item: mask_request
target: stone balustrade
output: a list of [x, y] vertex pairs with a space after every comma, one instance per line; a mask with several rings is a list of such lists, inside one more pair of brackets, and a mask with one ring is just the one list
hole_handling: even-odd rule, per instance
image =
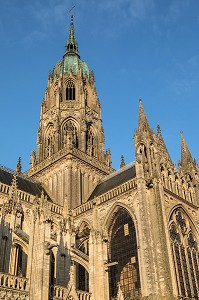
[[89, 292], [81, 291], [77, 291], [77, 295], [79, 300], [91, 300], [91, 294]]
[[69, 292], [68, 289], [68, 288], [61, 286], [57, 285], [53, 285], [55, 286], [52, 286], [52, 290], [51, 292], [53, 296], [53, 300], [62, 299], [68, 299], [65, 297], [67, 297]]
[[[54, 285], [52, 288], [52, 290], [53, 300], [66, 300], [70, 294], [70, 288], [62, 287], [64, 286]], [[91, 294], [89, 292], [81, 291], [76, 291], [77, 295], [79, 300], [91, 300]]]
[[23, 277], [19, 277], [12, 275], [4, 273], [0, 273], [0, 287], [3, 287], [15, 289], [25, 291], [27, 291], [28, 287], [28, 279]]
[[9, 299], [14, 299], [29, 300], [28, 284], [28, 280], [27, 278], [19, 277], [4, 273], [0, 273], [0, 299], [4, 300]]

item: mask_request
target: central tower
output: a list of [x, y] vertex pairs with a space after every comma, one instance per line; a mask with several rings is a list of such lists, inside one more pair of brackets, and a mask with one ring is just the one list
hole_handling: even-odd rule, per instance
[[54, 201], [62, 206], [66, 198], [70, 208], [74, 208], [86, 200], [99, 180], [105, 175], [112, 171], [111, 167], [110, 150], [104, 151], [104, 133], [102, 125], [100, 103], [97, 94], [94, 81], [94, 73], [90, 71], [87, 63], [81, 60], [78, 49], [78, 45], [75, 37], [74, 28], [73, 16], [71, 16], [69, 35], [62, 60], [57, 63], [48, 77], [48, 83], [44, 98], [41, 105], [40, 123], [37, 141], [38, 149], [37, 154], [34, 150], [31, 155], [31, 167], [28, 174], [43, 183]]

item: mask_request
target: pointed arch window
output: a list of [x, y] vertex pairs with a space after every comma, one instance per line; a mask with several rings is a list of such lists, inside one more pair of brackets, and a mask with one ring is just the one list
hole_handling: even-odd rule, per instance
[[69, 81], [68, 81], [66, 89], [66, 100], [76, 100], [76, 92], [75, 85], [71, 80]]
[[192, 232], [192, 227], [188, 219], [182, 211], [178, 210], [173, 213], [172, 218], [172, 222], [170, 226], [170, 234], [173, 256], [176, 277], [179, 297], [183, 297], [180, 299], [187, 299], [187, 297], [195, 299], [199, 299], [199, 257], [198, 246], [195, 238]]
[[124, 209], [120, 208], [115, 215], [110, 230], [111, 233], [109, 247], [109, 261], [114, 264], [109, 268], [109, 281], [110, 293], [111, 299], [117, 296], [119, 286], [125, 299], [132, 299], [141, 295], [140, 286], [139, 264], [138, 260], [137, 243], [135, 227], [131, 217]]
[[69, 143], [71, 142], [72, 146], [76, 148], [78, 148], [79, 143], [78, 139], [78, 135], [77, 128], [74, 123], [74, 122], [70, 120], [68, 121], [67, 121], [63, 127], [63, 145], [64, 147]]
[[76, 284], [77, 290], [79, 290], [89, 292], [89, 274], [86, 270], [81, 264], [77, 263], [76, 264]]
[[27, 255], [24, 250], [24, 249], [21, 245], [17, 244], [14, 244], [12, 249], [14, 258], [13, 273], [15, 276], [26, 277], [27, 261]]

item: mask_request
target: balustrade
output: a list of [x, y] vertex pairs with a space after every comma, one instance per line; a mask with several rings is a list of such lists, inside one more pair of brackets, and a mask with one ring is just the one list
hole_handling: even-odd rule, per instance
[[91, 300], [91, 294], [89, 292], [81, 291], [77, 291], [77, 295], [79, 300]]
[[2, 286], [8, 288], [16, 289], [20, 290], [27, 291], [28, 285], [27, 287], [28, 279], [23, 277], [19, 277], [12, 275], [4, 273], [0, 273], [0, 287]]
[[[62, 287], [64, 286], [55, 285], [52, 289], [53, 300], [58, 300], [58, 299], [62, 300], [66, 300], [70, 294], [70, 288]], [[78, 300], [91, 300], [91, 294], [89, 292], [81, 291], [76, 291], [78, 298]]]

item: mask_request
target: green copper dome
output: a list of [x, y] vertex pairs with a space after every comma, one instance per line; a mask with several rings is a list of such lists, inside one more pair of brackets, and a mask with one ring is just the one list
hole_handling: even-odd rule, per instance
[[87, 64], [87, 63], [81, 60], [80, 57], [78, 50], [78, 43], [77, 43], [75, 38], [74, 29], [73, 16], [71, 16], [71, 20], [70, 27], [69, 36], [66, 45], [65, 49], [65, 53], [62, 60], [57, 63], [54, 68], [52, 74], [53, 76], [58, 75], [58, 76], [63, 73], [66, 74], [70, 74], [68, 73], [72, 72], [72, 74], [77, 75], [79, 69], [81, 69], [82, 73], [82, 77], [88, 76], [89, 79], [91, 73]]

